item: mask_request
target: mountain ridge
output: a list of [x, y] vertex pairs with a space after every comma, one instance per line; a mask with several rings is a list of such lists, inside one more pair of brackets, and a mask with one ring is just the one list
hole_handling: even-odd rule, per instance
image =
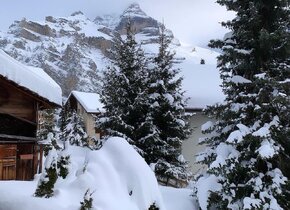
[[[149, 16], [142, 10], [138, 4], [132, 4], [120, 15], [111, 15], [97, 16], [93, 21], [86, 17], [81, 11], [77, 11], [66, 17], [58, 17], [48, 16], [42, 21], [31, 21], [24, 18], [19, 21], [15, 21], [9, 28], [7, 32], [0, 32], [0, 48], [20, 62], [33, 66], [42, 68], [62, 87], [64, 96], [68, 96], [71, 90], [75, 90], [91, 92], [98, 92], [100, 86], [102, 73], [110, 63], [110, 50], [113, 44], [112, 40], [115, 33], [125, 34], [126, 24], [129, 18], [135, 31], [136, 40], [141, 43], [147, 54], [153, 54], [157, 52], [158, 48], [158, 43], [159, 27], [161, 23]], [[182, 45], [174, 36], [173, 32], [166, 28], [166, 33], [173, 38], [172, 50], [176, 51], [180, 60], [189, 59], [192, 64], [181, 65], [180, 68], [200, 68], [200, 63], [201, 57], [205, 59], [206, 65], [212, 65], [211, 68], [215, 68], [215, 58], [217, 54], [205, 49]], [[186, 87], [185, 90], [189, 89], [192, 87]]]

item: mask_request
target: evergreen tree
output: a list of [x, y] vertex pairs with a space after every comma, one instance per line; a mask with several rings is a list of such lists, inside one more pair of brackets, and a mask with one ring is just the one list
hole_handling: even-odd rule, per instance
[[43, 111], [42, 111], [40, 115], [40, 120], [37, 132], [37, 137], [44, 145], [44, 155], [47, 156], [48, 152], [54, 147], [57, 149], [59, 149], [59, 147], [56, 140], [57, 139], [59, 134], [59, 130], [57, 126], [57, 117], [54, 109], [48, 109]]
[[218, 64], [223, 82], [223, 89], [226, 95], [225, 103], [211, 107], [206, 110], [207, 114], [216, 118], [217, 122], [206, 131], [212, 133], [213, 137], [207, 139], [203, 142], [209, 146], [199, 158], [201, 162], [208, 165], [207, 175], [202, 176], [203, 179], [209, 174], [215, 175], [219, 181], [221, 189], [210, 193], [210, 205], [222, 209], [290, 209], [290, 186], [289, 182], [290, 140], [289, 130], [290, 120], [289, 116], [290, 108], [289, 93], [290, 70], [289, 1], [285, 0], [217, 0], [219, 4], [227, 6], [228, 9], [236, 12], [237, 18], [222, 24], [232, 31], [222, 40], [211, 41], [210, 46], [221, 49], [223, 53], [218, 59]]
[[46, 109], [48, 110], [41, 111], [39, 123], [39, 129], [37, 131], [37, 136], [39, 140], [45, 140], [47, 139], [47, 135], [51, 132], [53, 132], [53, 129], [55, 125], [55, 113], [53, 109]]
[[54, 186], [56, 182], [58, 177], [57, 168], [57, 156], [56, 151], [55, 149], [51, 149], [48, 154], [45, 161], [45, 169], [40, 178], [36, 191], [34, 195], [37, 197], [43, 197], [48, 198], [53, 196], [54, 190]]
[[64, 128], [62, 136], [65, 142], [66, 141], [70, 141], [68, 142], [72, 145], [81, 146], [89, 146], [88, 137], [87, 133], [85, 131], [85, 126], [82, 118], [74, 111], [66, 114], [68, 115], [66, 116]]
[[188, 128], [188, 123], [186, 122], [184, 97], [181, 85], [182, 81], [182, 77], [178, 77], [179, 69], [174, 67], [175, 60], [173, 55], [176, 55], [169, 50], [169, 46], [172, 40], [166, 33], [164, 25], [161, 25], [160, 29], [159, 44], [159, 51], [157, 55], [153, 60], [154, 66], [150, 71], [149, 82], [149, 107], [147, 119], [148, 123], [147, 124], [151, 126], [149, 131], [155, 131], [143, 142], [143, 146], [145, 153], [145, 160], [149, 163], [154, 163], [155, 173], [159, 180], [167, 182], [171, 179], [187, 182], [190, 175], [187, 171], [187, 163], [182, 156], [181, 153], [182, 140], [186, 139], [190, 131]]
[[119, 136], [124, 138], [137, 149], [140, 154], [144, 154], [140, 144], [141, 140], [147, 136], [149, 132], [145, 121], [147, 109], [147, 97], [146, 93], [147, 87], [146, 82], [148, 73], [147, 66], [147, 61], [141, 48], [136, 42], [130, 21], [127, 22], [126, 38], [124, 40], [119, 34], [115, 34], [114, 43], [114, 49], [112, 53], [113, 58], [112, 65], [104, 74], [104, 80], [100, 96], [102, 102], [106, 111], [105, 113], [101, 114], [96, 124], [98, 128], [104, 130], [109, 135]]
[[69, 173], [69, 171], [68, 167], [70, 163], [70, 155], [66, 155], [61, 153], [61, 154], [58, 155], [57, 165], [58, 171], [58, 176], [63, 178], [64, 179], [66, 178]]

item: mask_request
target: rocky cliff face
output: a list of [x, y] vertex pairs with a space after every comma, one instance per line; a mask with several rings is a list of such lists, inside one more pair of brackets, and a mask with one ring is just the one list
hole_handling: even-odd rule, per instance
[[[145, 14], [140, 8], [138, 4], [132, 4], [119, 16], [106, 15], [97, 17], [92, 21], [86, 17], [82, 12], [76, 12], [68, 17], [54, 17], [50, 16], [46, 17], [44, 21], [31, 21], [24, 19], [20, 21], [15, 21], [9, 28], [7, 32], [0, 32], [0, 48], [18, 60], [26, 64], [42, 68], [58, 82], [61, 86], [66, 97], [72, 89], [77, 89], [83, 91], [96, 91], [100, 83], [100, 74], [109, 64], [110, 55], [109, 50], [112, 46], [112, 37], [115, 32], [123, 34], [125, 33], [126, 22], [130, 19], [136, 34], [137, 40], [146, 44], [153, 44], [157, 42], [159, 32], [158, 27], [160, 23]], [[168, 31], [172, 36], [172, 32]]]

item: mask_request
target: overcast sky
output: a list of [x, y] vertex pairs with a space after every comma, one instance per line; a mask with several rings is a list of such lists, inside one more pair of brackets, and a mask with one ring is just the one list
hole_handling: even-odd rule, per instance
[[11, 23], [15, 20], [19, 20], [25, 17], [30, 20], [43, 20], [45, 16], [51, 15], [54, 16], [67, 16], [76, 11], [82, 11], [88, 18], [93, 19], [97, 16], [103, 14], [114, 13], [118, 14], [132, 3], [135, 2], [139, 3], [141, 7], [147, 14], [160, 21], [164, 20], [165, 25], [174, 32], [175, 36], [181, 41], [185, 43], [203, 46], [207, 45], [208, 41], [213, 38], [221, 38], [226, 31], [218, 24], [223, 20], [227, 20], [233, 17], [232, 13], [226, 11], [226, 9], [215, 3], [215, 0], [45, 0], [9, 0], [1, 2], [0, 13], [0, 31], [6, 31]]

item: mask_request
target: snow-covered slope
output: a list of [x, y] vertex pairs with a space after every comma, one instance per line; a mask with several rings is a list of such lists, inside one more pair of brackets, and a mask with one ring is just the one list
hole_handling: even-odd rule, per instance
[[[186, 59], [180, 64], [181, 74], [184, 78], [183, 83], [183, 88], [185, 92], [185, 97], [189, 98], [187, 107], [193, 109], [203, 109], [208, 105], [212, 105], [215, 103], [224, 101], [224, 95], [222, 91], [221, 85], [222, 81], [219, 76], [219, 72], [216, 67], [216, 56], [219, 54], [210, 50], [198, 47], [193, 47], [180, 45], [176, 50], [178, 56], [182, 56]], [[205, 64], [200, 64], [202, 58], [205, 62]]]
[[[136, 38], [140, 43], [141, 41], [149, 56], [151, 52], [156, 52], [158, 48], [157, 44], [159, 32], [158, 27], [161, 24], [146, 14], [137, 4], [132, 4], [120, 15], [112, 15], [98, 16], [93, 21], [89, 19], [81, 12], [76, 12], [68, 17], [46, 17], [44, 21], [31, 21], [24, 19], [20, 21], [16, 21], [12, 24], [7, 32], [0, 33], [0, 48], [21, 62], [44, 69], [47, 73], [61, 85], [65, 96], [68, 96], [71, 91], [75, 89], [81, 91], [92, 92], [97, 91], [101, 81], [99, 76], [106, 68], [109, 64], [110, 55], [109, 51], [112, 46], [112, 37], [115, 32], [125, 34], [126, 23], [129, 17], [136, 33]], [[187, 46], [180, 43], [170, 30], [166, 30], [167, 34], [173, 38], [172, 50], [176, 51], [178, 57], [182, 62], [179, 66], [184, 77], [184, 88], [187, 97], [190, 97], [188, 107], [191, 108], [204, 108], [205, 105], [209, 105], [223, 100], [223, 95], [219, 86], [221, 82], [218, 75], [215, 58], [217, 54], [207, 49], [194, 46]], [[205, 65], [200, 64], [201, 59], [205, 59]]]
[[[219, 72], [216, 67], [216, 58], [219, 54], [214, 51], [200, 47], [192, 46], [181, 43], [177, 45], [172, 43], [171, 50], [176, 52], [176, 58], [181, 62], [175, 66], [181, 70], [180, 74], [183, 78], [183, 83], [182, 85], [185, 92], [185, 97], [188, 98], [187, 104], [187, 108], [192, 109], [203, 109], [208, 105], [212, 105], [215, 103], [224, 101], [224, 95], [222, 91], [221, 85], [222, 81], [219, 76]], [[158, 53], [158, 45], [153, 43], [154, 44], [148, 44], [144, 46], [145, 50], [150, 53]], [[202, 59], [204, 60], [205, 64], [201, 64]]]
[[36, 189], [38, 177], [34, 182], [0, 181], [0, 210], [29, 210], [33, 209], [50, 210], [54, 209], [59, 210], [79, 210], [80, 204], [87, 189], [93, 192], [93, 207], [97, 210], [148, 210], [149, 206], [154, 203], [162, 210], [166, 210], [159, 189], [156, 179], [150, 168], [137, 152], [124, 139], [118, 138], [110, 138], [100, 150], [95, 151], [85, 148], [73, 146], [69, 146], [65, 152], [71, 156], [71, 163], [69, 169], [70, 173], [66, 179], [59, 178], [55, 186], [55, 196], [49, 199], [45, 198], [37, 198], [32, 196]]

